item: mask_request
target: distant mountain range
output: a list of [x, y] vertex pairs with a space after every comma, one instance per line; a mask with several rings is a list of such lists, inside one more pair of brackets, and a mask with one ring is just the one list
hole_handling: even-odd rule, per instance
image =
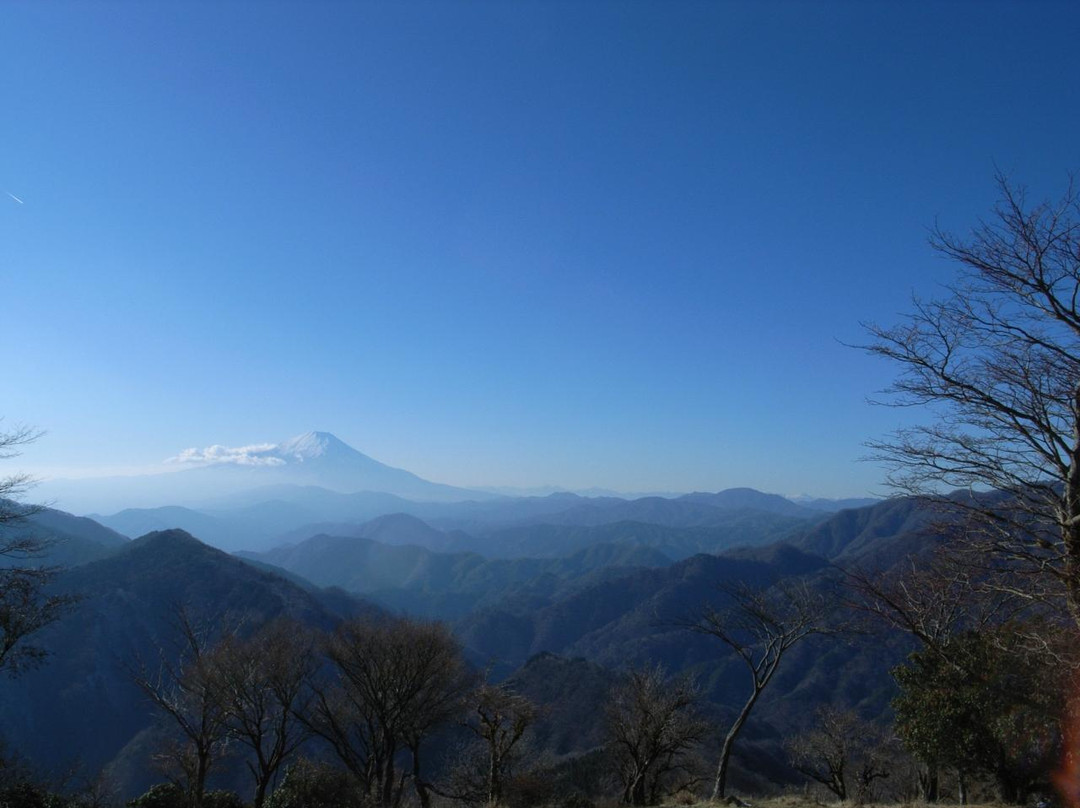
[[59, 479], [43, 482], [37, 495], [67, 510], [77, 512], [101, 512], [127, 507], [154, 507], [170, 505], [231, 506], [229, 497], [267, 486], [316, 486], [338, 493], [379, 492], [415, 500], [440, 502], [489, 499], [497, 495], [428, 481], [408, 471], [386, 465], [352, 448], [328, 432], [309, 432], [279, 443], [246, 448], [242, 451], [210, 447], [219, 451], [186, 452], [173, 459], [192, 467], [168, 473], [103, 478]]
[[[693, 494], [673, 499], [650, 497], [634, 500], [611, 498], [589, 499], [570, 494], [556, 494], [547, 497], [449, 503], [415, 502], [387, 494], [341, 494], [318, 487], [277, 487], [265, 491], [276, 498], [230, 508], [200, 509], [171, 506], [148, 509], [129, 509], [110, 515], [93, 515], [97, 521], [128, 537], [158, 530], [181, 528], [222, 549], [261, 551], [283, 544], [296, 543], [318, 534], [361, 535], [391, 544], [413, 544], [437, 551], [470, 551], [489, 557], [553, 556], [566, 554], [596, 543], [632, 540], [655, 546], [674, 560], [699, 552], [712, 552], [742, 544], [757, 544], [795, 528], [827, 518], [827, 514], [800, 506], [780, 497], [740, 488], [714, 494]], [[413, 517], [389, 520], [392, 515]]]
[[[563, 501], [601, 508], [618, 502], [636, 502], [641, 507], [664, 507], [665, 501], [682, 500], [725, 509], [744, 508], [802, 516], [869, 504], [873, 500], [838, 500], [808, 499], [799, 502], [741, 487], [711, 494], [627, 496], [599, 489], [576, 493], [548, 489], [540, 496], [510, 489], [467, 489], [426, 480], [411, 472], [383, 464], [348, 445], [329, 432], [309, 432], [276, 444], [263, 444], [232, 449], [220, 446], [185, 450], [171, 460], [180, 471], [118, 477], [45, 480], [34, 496], [66, 511], [83, 514], [107, 514], [129, 509], [187, 508], [213, 518], [215, 524], [203, 523], [209, 531], [196, 534], [222, 546], [241, 546], [279, 525], [278, 534], [312, 521], [367, 520], [386, 513], [403, 512], [426, 518], [451, 518], [465, 524], [469, 510], [475, 511], [484, 522], [494, 522], [502, 502], [510, 503], [504, 523], [519, 522], [527, 516], [525, 502], [540, 503], [533, 515], [561, 510]], [[182, 525], [166, 523], [153, 514], [135, 517], [139, 528], [155, 529]], [[463, 504], [461, 508], [445, 513], [438, 505]], [[117, 528], [133, 536], [141, 532]], [[225, 533], [235, 538], [218, 542]], [[619, 518], [636, 520], [632, 513]]]
[[[95, 520], [127, 537], [140, 536], [154, 530], [181, 529], [225, 551], [264, 551], [288, 543], [297, 543], [316, 535], [362, 536], [393, 544], [413, 544], [439, 552], [474, 552], [489, 557], [549, 556], [566, 555], [597, 543], [635, 541], [657, 549], [675, 561], [689, 555], [775, 540], [787, 531], [828, 519], [828, 512], [746, 487], [666, 498], [654, 496], [631, 499], [615, 497], [583, 497], [565, 492], [542, 497], [502, 497], [453, 501], [415, 500], [382, 491], [358, 491], [350, 494], [320, 486], [280, 483], [226, 492], [195, 507], [174, 503], [156, 508], [130, 508], [110, 514], [92, 514]], [[332, 466], [352, 461], [351, 449], [330, 441], [326, 444], [347, 461], [326, 460]], [[399, 513], [422, 519], [423, 529], [416, 535], [417, 521], [397, 520], [384, 524], [376, 520]], [[310, 469], [334, 453], [301, 457], [300, 466]], [[169, 477], [212, 471], [205, 469], [174, 474]], [[287, 453], [275, 448], [274, 456]]]

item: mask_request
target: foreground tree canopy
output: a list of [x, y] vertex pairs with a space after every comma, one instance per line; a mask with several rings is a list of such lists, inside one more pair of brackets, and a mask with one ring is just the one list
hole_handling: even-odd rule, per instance
[[1005, 625], [991, 630], [962, 632], [952, 640], [948, 659], [930, 649], [913, 653], [906, 664], [892, 671], [901, 691], [894, 701], [896, 731], [906, 748], [934, 772], [947, 765], [958, 772], [962, 789], [967, 777], [981, 772], [995, 780], [1000, 800], [1022, 804], [1034, 791], [1046, 786], [1046, 778], [1060, 757], [1062, 706], [1068, 681], [1068, 666], [1047, 664], [1047, 658], [1031, 653], [1025, 642], [1026, 630], [1020, 626]]

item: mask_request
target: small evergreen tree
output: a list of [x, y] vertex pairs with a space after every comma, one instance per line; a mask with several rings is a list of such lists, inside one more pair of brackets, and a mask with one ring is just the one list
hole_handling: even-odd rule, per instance
[[954, 767], [963, 781], [969, 773], [981, 772], [994, 778], [1002, 801], [1022, 804], [1033, 791], [1046, 785], [1057, 761], [1060, 743], [1058, 720], [1063, 704], [1062, 671], [1051, 667], [1022, 648], [1023, 628], [1008, 624], [993, 631], [961, 633], [951, 640], [948, 658], [925, 649], [911, 654], [908, 663], [892, 671], [901, 691], [894, 701], [896, 731], [906, 748], [933, 771], [941, 767]]

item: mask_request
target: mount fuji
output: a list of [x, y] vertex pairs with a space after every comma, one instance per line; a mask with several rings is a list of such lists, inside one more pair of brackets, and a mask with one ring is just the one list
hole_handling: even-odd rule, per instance
[[40, 493], [53, 505], [75, 513], [135, 507], [155, 507], [165, 505], [201, 505], [244, 497], [249, 491], [257, 498], [269, 499], [269, 490], [283, 486], [317, 487], [340, 493], [377, 492], [416, 501], [448, 502], [499, 498], [491, 494], [428, 481], [408, 471], [384, 464], [355, 449], [328, 432], [313, 431], [302, 434], [277, 444], [263, 444], [235, 449], [215, 446], [202, 450], [188, 449], [172, 460], [188, 466], [174, 472], [120, 477], [49, 480], [41, 484]]

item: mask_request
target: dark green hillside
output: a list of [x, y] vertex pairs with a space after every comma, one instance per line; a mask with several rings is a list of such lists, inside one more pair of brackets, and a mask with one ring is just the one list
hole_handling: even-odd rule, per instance
[[[498, 606], [476, 612], [458, 623], [459, 635], [478, 657], [502, 660], [512, 666], [542, 652], [582, 658], [610, 669], [661, 663], [671, 672], [690, 671], [696, 676], [706, 695], [723, 710], [733, 709], [745, 695], [747, 684], [742, 663], [713, 638], [692, 634], [674, 623], [706, 603], [723, 604], [725, 597], [716, 587], [725, 582], [740, 582], [759, 587], [792, 576], [806, 577], [815, 586], [831, 588], [837, 583], [829, 562], [787, 544], [716, 556], [699, 555], [666, 568], [635, 572], [578, 589], [568, 596], [548, 602], [507, 600]], [[852, 638], [813, 640], [795, 650], [759, 708], [761, 742], [773, 742], [772, 753], [779, 754], [779, 731], [768, 727], [800, 726], [810, 718], [815, 704], [836, 702], [874, 716], [886, 710], [894, 688], [887, 671], [910, 649], [903, 639]]]
[[542, 518], [530, 521], [548, 524], [591, 526], [630, 521], [674, 527], [695, 527], [725, 525], [731, 522], [734, 514], [739, 518], [749, 514], [762, 514], [794, 520], [820, 518], [819, 514], [777, 497], [789, 506], [778, 511], [766, 507], [734, 506], [728, 504], [721, 495], [696, 494], [674, 499], [659, 497], [646, 497], [633, 500], [589, 500], [559, 513], [546, 515]]
[[277, 548], [263, 553], [244, 555], [277, 566], [308, 579], [319, 586], [335, 586], [358, 593], [405, 587], [416, 584], [426, 588], [449, 589], [451, 581], [486, 561], [478, 555], [465, 553], [449, 555], [438, 554], [418, 545], [389, 545], [369, 538], [317, 535], [293, 546]]
[[[650, 660], [647, 650], [651, 636], [673, 632], [664, 622], [706, 602], [718, 600], [717, 584], [738, 581], [761, 586], [788, 575], [809, 573], [827, 566], [824, 560], [793, 550], [772, 563], [724, 557], [699, 555], [665, 568], [638, 571], [611, 577], [546, 603], [508, 601], [474, 613], [457, 624], [464, 643], [482, 656], [521, 665], [528, 656], [542, 652], [577, 653], [602, 664], [616, 666]], [[514, 655], [501, 643], [507, 632], [500, 627], [512, 624], [518, 628], [513, 639]], [[673, 664], [672, 669], [682, 668], [682, 661], [660, 657], [652, 660]], [[681, 632], [676, 644], [681, 649], [687, 642]]]
[[[539, 707], [539, 715], [529, 737], [531, 750], [548, 765], [542, 776], [557, 793], [594, 790], [594, 796], [605, 797], [611, 789], [609, 760], [603, 748], [605, 741], [603, 710], [612, 688], [619, 679], [618, 671], [598, 665], [583, 658], [562, 656], [545, 652], [534, 656], [506, 679], [507, 684], [514, 692], [525, 696]], [[778, 731], [768, 723], [759, 721], [749, 725], [736, 752], [732, 783], [742, 792], [762, 793], [774, 789], [777, 784], [794, 784], [793, 772], [787, 764]], [[704, 702], [700, 705], [701, 712], [715, 729], [700, 750], [706, 771], [712, 769], [718, 749], [718, 738], [728, 717], [718, 705]]]
[[507, 679], [508, 686], [542, 708], [531, 737], [536, 748], [558, 756], [586, 752], [604, 744], [603, 726], [600, 720], [601, 709], [616, 678], [612, 671], [581, 658], [572, 659], [545, 652], [531, 658]]
[[[605, 671], [661, 664], [670, 672], [687, 672], [698, 683], [716, 734], [712, 742], [715, 746], [749, 693], [749, 678], [743, 662], [715, 638], [694, 634], [674, 622], [708, 602], [721, 606], [727, 598], [715, 588], [724, 581], [763, 586], [778, 578], [804, 576], [812, 587], [826, 591], [836, 584], [833, 570], [825, 561], [786, 545], [758, 551], [760, 559], [698, 556], [667, 568], [635, 573], [583, 589], [567, 597], [536, 609], [536, 604], [481, 611], [460, 622], [458, 631], [479, 657], [499, 658], [511, 665], [534, 653], [523, 670], [555, 657], [577, 659], [577, 665]], [[790, 651], [776, 678], [758, 704], [736, 748], [731, 781], [736, 788], [758, 791], [801, 781], [788, 764], [783, 741], [813, 723], [815, 708], [825, 704], [854, 709], [869, 719], [887, 719], [895, 687], [889, 672], [912, 649], [906, 636], [851, 636], [811, 638]], [[579, 703], [576, 688], [557, 669], [534, 678], [541, 685], [550, 679], [553, 684], [537, 696], [544, 704], [578, 703], [578, 708], [565, 708], [566, 726], [546, 731], [572, 738], [575, 726], [584, 734], [594, 721], [581, 722], [582, 710], [597, 718], [598, 706], [588, 708]], [[582, 675], [586, 690], [592, 677]]]
[[882, 567], [891, 565], [903, 556], [920, 550], [932, 537], [928, 531], [933, 517], [925, 505], [915, 498], [895, 498], [867, 507], [840, 511], [821, 523], [790, 539], [791, 543], [803, 550], [840, 563], [859, 561]]
[[[837, 514], [796, 539], [803, 547], [780, 543], [728, 552], [720, 556], [699, 555], [666, 568], [629, 573], [580, 587], [563, 597], [509, 599], [459, 620], [458, 629], [463, 641], [481, 658], [499, 659], [512, 666], [541, 651], [581, 657], [609, 668], [662, 662], [670, 671], [692, 671], [712, 700], [727, 709], [738, 703], [746, 687], [742, 665], [712, 638], [692, 635], [671, 622], [720, 597], [716, 586], [728, 580], [757, 585], [792, 576], [805, 576], [823, 586], [836, 586], [834, 569], [824, 557], [806, 551], [806, 545], [826, 549], [844, 559], [876, 560], [886, 566], [935, 538], [923, 529], [925, 516], [914, 502], [899, 500]], [[778, 727], [802, 724], [814, 710], [809, 705], [836, 701], [874, 717], [885, 712], [894, 687], [887, 671], [911, 649], [905, 639], [859, 638], [813, 641], [795, 650], [769, 696], [761, 704], [760, 720]]]
[[414, 517], [398, 513], [362, 524], [315, 523], [279, 536], [280, 546], [299, 544], [315, 535], [367, 538], [391, 545], [415, 545], [439, 552], [477, 553], [489, 559], [551, 558], [571, 555], [591, 546], [607, 544], [632, 544], [653, 548], [672, 560], [680, 560], [699, 553], [717, 553], [732, 547], [767, 543], [797, 532], [807, 525], [807, 519], [755, 510], [720, 510], [711, 513], [712, 524], [687, 527], [676, 527], [644, 521], [614, 521], [593, 525], [534, 523], [504, 527], [473, 525], [471, 534], [459, 530], [441, 531]]
[[551, 556], [568, 555], [591, 545], [615, 543], [637, 544], [656, 549], [673, 560], [681, 560], [699, 553], [718, 553], [733, 547], [772, 542], [806, 525], [805, 519], [752, 510], [728, 511], [711, 512], [712, 524], [682, 527], [639, 521], [618, 521], [594, 525], [562, 524], [539, 524], [502, 528], [479, 536], [474, 546], [478, 551], [491, 557]]
[[128, 542], [127, 536], [109, 528], [88, 517], [79, 517], [60, 510], [45, 508], [32, 514], [28, 519], [30, 523], [48, 534], [61, 540], [78, 539], [98, 544], [105, 547], [120, 547]]
[[[106, 558], [68, 571], [59, 579], [59, 588], [83, 596], [76, 610], [40, 633], [41, 644], [53, 653], [41, 668], [0, 686], [0, 717], [6, 742], [40, 766], [50, 770], [70, 764], [77, 758], [92, 772], [105, 765], [151, 722], [151, 710], [131, 680], [130, 666], [139, 658], [153, 663], [160, 648], [171, 649], [175, 640], [174, 621], [176, 608], [183, 603], [194, 620], [221, 620], [221, 615], [253, 625], [283, 614], [316, 626], [330, 627], [343, 611], [375, 613], [375, 608], [354, 599], [320, 598], [281, 578], [205, 545], [182, 531], [165, 531], [138, 538]], [[125, 784], [138, 791], [146, 782]], [[142, 774], [152, 776], [145, 765]]]
[[[437, 553], [420, 546], [384, 544], [367, 538], [318, 535], [298, 544], [244, 557], [277, 566], [323, 587], [333, 586], [368, 596], [395, 611], [456, 620], [478, 606], [495, 603], [507, 597], [520, 598], [530, 593], [546, 600], [565, 593], [582, 578], [614, 569], [624, 570], [669, 564], [669, 558], [654, 549], [633, 545], [592, 545], [566, 558], [524, 558], [488, 560], [474, 553]], [[411, 521], [426, 528], [418, 519]]]
[[430, 523], [443, 529], [459, 529], [471, 534], [482, 530], [529, 522], [548, 522], [550, 515], [562, 513], [584, 503], [617, 505], [626, 501], [615, 497], [605, 497], [589, 498], [566, 492], [541, 496], [504, 498], [480, 502], [463, 502], [443, 507], [432, 505], [411, 508], [409, 512], [420, 516]]
[[128, 538], [89, 518], [75, 516], [66, 512], [49, 508], [31, 509], [26, 519], [12, 523], [1, 528], [6, 536], [23, 536], [42, 540], [49, 544], [46, 555], [24, 561], [8, 558], [6, 563], [27, 563], [35, 565], [44, 564], [50, 566], [71, 567], [104, 557], [128, 542]]

